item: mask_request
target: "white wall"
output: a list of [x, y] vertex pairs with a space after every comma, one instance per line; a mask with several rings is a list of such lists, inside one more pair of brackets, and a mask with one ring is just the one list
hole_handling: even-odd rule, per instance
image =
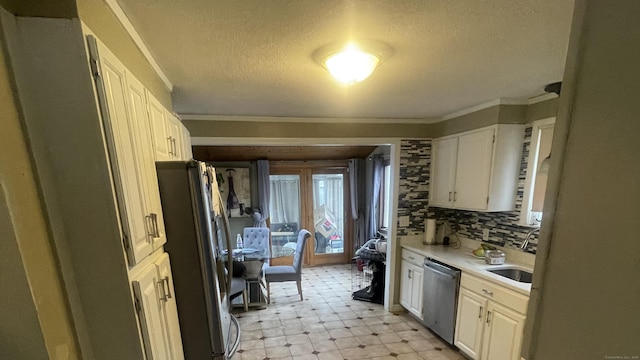
[[640, 356], [640, 195], [640, 26], [640, 1], [584, 1], [578, 0], [576, 4], [567, 62], [554, 137], [551, 168], [545, 203], [545, 213], [536, 265], [526, 333], [525, 356], [528, 360], [632, 358]]

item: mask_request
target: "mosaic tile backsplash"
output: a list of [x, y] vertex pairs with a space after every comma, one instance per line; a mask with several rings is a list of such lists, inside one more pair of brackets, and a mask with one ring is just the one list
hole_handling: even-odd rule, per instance
[[[445, 220], [458, 235], [471, 239], [481, 241], [483, 228], [490, 229], [489, 240], [485, 242], [503, 246], [519, 246], [524, 240], [531, 228], [518, 225], [524, 190], [532, 128], [527, 126], [523, 135], [523, 143], [516, 202], [514, 211], [491, 213], [428, 207], [431, 153], [431, 140], [401, 140], [399, 193], [398, 204], [398, 217], [409, 216], [409, 226], [400, 227], [398, 222], [398, 236], [415, 235], [422, 235], [424, 231], [424, 221], [427, 216], [437, 218], [439, 227]], [[529, 238], [529, 244], [526, 250], [531, 253], [536, 253], [538, 232], [536, 229]]]

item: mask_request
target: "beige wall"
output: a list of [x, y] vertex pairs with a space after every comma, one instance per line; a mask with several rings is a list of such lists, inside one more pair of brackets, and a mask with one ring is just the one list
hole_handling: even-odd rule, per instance
[[414, 138], [427, 137], [430, 125], [426, 124], [373, 124], [351, 123], [312, 123], [278, 122], [230, 121], [184, 120], [183, 124], [188, 128], [192, 137], [242, 137], [265, 138], [374, 138], [388, 138], [392, 137], [405, 138]]
[[142, 53], [121, 24], [103, 0], [77, 0], [78, 11], [81, 21], [85, 23], [107, 47], [111, 50], [152, 94], [167, 108], [172, 110], [171, 94], [155, 71], [148, 62]]
[[[52, 359], [74, 359], [79, 357], [68, 306], [59, 274], [58, 265], [49, 234], [49, 228], [43, 210], [36, 177], [31, 166], [32, 160], [22, 127], [15, 97], [12, 87], [13, 79], [5, 55], [5, 38], [0, 38], [0, 116], [2, 123], [0, 134], [0, 182], [2, 193], [0, 197], [0, 252], [1, 262], [0, 286], [2, 295], [0, 299], [0, 359], [42, 359], [48, 357]], [[9, 15], [3, 12], [0, 24]]]
[[412, 124], [400, 123], [396, 124], [364, 123], [318, 123], [280, 122], [276, 120], [268, 122], [248, 121], [236, 121], [184, 120], [183, 122], [189, 130], [192, 137], [240, 137], [263, 138], [405, 138], [435, 138], [497, 124], [519, 124], [530, 123], [534, 120], [555, 116], [557, 105], [557, 100], [553, 99], [528, 106], [524, 105], [497, 105], [434, 124]]
[[637, 25], [640, 21], [640, 5], [634, 1], [580, 1], [576, 3], [561, 99], [560, 97], [552, 153], [552, 160], [537, 259], [525, 336], [530, 340], [524, 354], [528, 360], [562, 359], [634, 359], [640, 356], [640, 241], [640, 185], [640, 140], [640, 103], [637, 99], [640, 95], [640, 33]]

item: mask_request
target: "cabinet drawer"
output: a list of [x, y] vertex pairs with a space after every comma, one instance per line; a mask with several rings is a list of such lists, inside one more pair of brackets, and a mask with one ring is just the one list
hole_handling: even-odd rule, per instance
[[402, 259], [420, 267], [424, 264], [425, 257], [419, 254], [412, 251], [406, 249], [402, 249]]
[[522, 314], [526, 314], [527, 311], [528, 297], [487, 281], [478, 278], [463, 272], [461, 278], [461, 286], [483, 296], [484, 297], [508, 307]]

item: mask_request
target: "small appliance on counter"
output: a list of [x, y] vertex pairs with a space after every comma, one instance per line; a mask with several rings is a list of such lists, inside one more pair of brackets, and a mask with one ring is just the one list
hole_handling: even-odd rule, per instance
[[427, 218], [424, 223], [425, 232], [424, 230], [425, 237], [423, 240], [423, 244], [426, 245], [432, 245], [437, 243], [435, 239], [436, 227], [436, 219], [434, 218]]
[[485, 262], [488, 264], [493, 265], [497, 265], [504, 264], [506, 256], [506, 255], [503, 251], [499, 250], [495, 249], [497, 250], [486, 250], [485, 253]]

